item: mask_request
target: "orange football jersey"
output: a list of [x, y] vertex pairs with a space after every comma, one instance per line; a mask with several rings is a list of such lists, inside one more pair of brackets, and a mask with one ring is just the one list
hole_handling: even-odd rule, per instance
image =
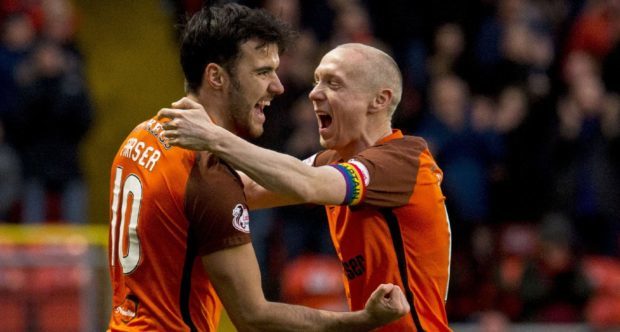
[[241, 181], [234, 170], [213, 155], [205, 152], [196, 152], [169, 146], [161, 134], [163, 125], [154, 118], [137, 126], [124, 141], [114, 159], [111, 170], [110, 193], [110, 214], [109, 263], [113, 293], [112, 314], [109, 325], [109, 331], [216, 331], [222, 305], [202, 265], [201, 256], [222, 249], [250, 242], [248, 210]]
[[383, 331], [449, 331], [445, 306], [448, 289], [451, 242], [450, 226], [440, 185], [443, 176], [422, 138], [403, 135], [399, 130], [395, 130], [392, 134], [347, 161], [342, 160], [334, 150], [322, 151], [308, 160], [316, 166], [331, 165], [341, 172], [347, 183], [347, 194], [342, 206], [326, 206], [332, 240], [343, 266], [345, 287], [351, 310], [361, 310], [371, 294], [379, 284], [389, 282], [399, 285], [404, 292], [411, 306], [411, 314], [378, 330]]

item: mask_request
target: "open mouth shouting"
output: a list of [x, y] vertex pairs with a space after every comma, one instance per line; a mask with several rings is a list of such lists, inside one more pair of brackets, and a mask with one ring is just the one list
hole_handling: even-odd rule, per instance
[[270, 100], [262, 100], [260, 101], [254, 105], [254, 109], [253, 110], [255, 115], [259, 120], [262, 123], [264, 123], [265, 119], [264, 109], [269, 106], [270, 106]]
[[316, 115], [318, 120], [319, 128], [319, 132], [322, 132], [326, 130], [331, 126], [332, 122], [332, 117], [330, 114], [320, 111], [316, 111]]

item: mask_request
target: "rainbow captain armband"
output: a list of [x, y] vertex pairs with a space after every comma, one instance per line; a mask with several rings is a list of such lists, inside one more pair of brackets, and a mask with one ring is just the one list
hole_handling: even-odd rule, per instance
[[344, 177], [346, 184], [346, 195], [341, 205], [357, 205], [362, 201], [366, 193], [366, 187], [368, 183], [368, 172], [365, 166], [357, 160], [352, 160], [347, 163], [341, 163], [333, 165], [328, 165], [337, 169]]

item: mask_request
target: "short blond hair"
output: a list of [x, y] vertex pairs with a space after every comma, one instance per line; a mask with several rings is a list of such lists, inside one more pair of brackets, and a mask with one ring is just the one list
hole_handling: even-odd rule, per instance
[[403, 81], [401, 72], [397, 64], [393, 58], [385, 52], [377, 48], [367, 45], [359, 43], [348, 43], [337, 46], [337, 48], [344, 48], [354, 50], [366, 60], [361, 63], [360, 71], [364, 74], [364, 78], [369, 84], [369, 88], [374, 89], [382, 89], [386, 88], [392, 90], [392, 98], [388, 112], [391, 118], [402, 98], [402, 89]]

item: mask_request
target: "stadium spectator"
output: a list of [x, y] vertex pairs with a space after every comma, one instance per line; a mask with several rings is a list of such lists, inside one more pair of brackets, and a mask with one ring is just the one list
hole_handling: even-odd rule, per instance
[[553, 208], [572, 219], [580, 239], [579, 243], [586, 252], [616, 256], [619, 252], [620, 220], [620, 165], [617, 157], [620, 150], [620, 102], [617, 96], [607, 93], [597, 66], [585, 66], [586, 62], [569, 61], [567, 72], [581, 74], [570, 76], [568, 83], [568, 92], [558, 100], [557, 113], [558, 121], [554, 140], [553, 161], [554, 172], [553, 195]]
[[471, 99], [469, 89], [466, 83], [455, 75], [434, 79], [430, 88], [429, 106], [430, 110], [420, 122], [415, 133], [426, 139], [432, 152], [445, 173], [442, 185], [446, 195], [450, 198], [447, 203], [454, 229], [454, 243], [457, 248], [467, 248], [472, 231], [477, 225], [489, 222], [489, 211], [490, 169], [501, 158], [502, 148], [500, 138], [491, 126], [475, 123], [484, 119], [479, 113], [475, 118], [471, 110]]
[[429, 55], [426, 67], [427, 67], [428, 77], [435, 78], [448, 75], [456, 75], [465, 80], [471, 77], [471, 68], [468, 68], [468, 60], [465, 53], [465, 37], [464, 32], [458, 24], [448, 23], [439, 27], [435, 33], [433, 53]]
[[493, 125], [502, 139], [504, 146], [504, 152], [499, 164], [494, 172], [493, 187], [491, 193], [492, 218], [496, 224], [517, 221], [535, 222], [545, 213], [548, 207], [550, 181], [547, 175], [549, 171], [550, 160], [548, 151], [550, 147], [549, 140], [542, 138], [551, 136], [539, 119], [545, 110], [536, 108], [525, 88], [521, 86], [508, 86], [503, 88], [498, 96]]
[[[110, 330], [171, 330], [216, 331], [223, 304], [236, 327], [241, 330], [262, 330], [295, 331], [313, 329], [331, 331], [371, 329], [400, 317], [409, 310], [401, 289], [391, 285], [382, 285], [370, 296], [364, 310], [351, 313], [336, 313], [266, 301], [262, 292], [259, 270], [250, 240], [248, 211], [240, 179], [228, 164], [208, 152], [195, 152], [173, 147], [161, 134], [162, 124], [154, 118], [137, 126], [121, 146], [112, 166], [111, 190], [110, 267], [114, 293]], [[263, 132], [264, 108], [284, 90], [275, 71], [279, 62], [279, 53], [284, 50], [291, 32], [282, 22], [265, 13], [234, 4], [218, 7], [204, 7], [186, 24], [181, 47], [181, 60], [189, 96], [204, 103], [211, 117], [221, 126], [246, 137], [258, 136]]]
[[351, 311], [361, 309], [372, 288], [384, 280], [400, 285], [405, 291], [412, 309], [411, 314], [385, 327], [383, 331], [449, 331], [445, 308], [449, 270], [450, 230], [440, 185], [443, 174], [433, 159], [424, 140], [418, 137], [406, 136], [391, 127], [391, 118], [401, 98], [402, 78], [398, 67], [391, 57], [376, 48], [361, 44], [344, 44], [327, 53], [315, 71], [315, 87], [309, 94], [318, 120], [321, 145], [326, 149], [303, 162], [293, 157], [257, 147], [211, 123], [207, 114], [199, 104], [185, 98], [173, 106], [186, 109], [162, 109], [158, 115], [172, 119], [164, 125], [164, 136], [173, 144], [193, 149], [211, 151], [252, 177], [255, 182], [246, 179], [246, 193], [251, 209], [305, 202], [312, 202], [326, 205], [332, 239], [344, 269], [345, 286]]
[[81, 59], [81, 53], [76, 42], [76, 33], [78, 25], [78, 19], [73, 6], [71, 2], [67, 0], [47, 0], [42, 2], [41, 6], [44, 14], [44, 20], [42, 28], [41, 37], [51, 41], [61, 46], [67, 51]]
[[50, 211], [47, 202], [50, 194], [60, 195], [60, 219], [74, 223], [85, 223], [87, 219], [86, 186], [84, 182], [78, 156], [80, 143], [90, 127], [93, 114], [91, 102], [79, 64], [69, 53], [56, 43], [48, 41], [40, 41], [35, 47], [30, 57], [22, 64], [17, 109], [14, 121], [16, 147], [21, 156], [24, 173], [24, 195], [22, 207], [22, 219], [27, 223], [40, 222], [49, 219]]
[[18, 77], [21, 64], [28, 56], [35, 42], [36, 34], [34, 26], [30, 17], [24, 12], [15, 12], [2, 17], [0, 31], [1, 35], [0, 42], [0, 120], [4, 122], [6, 127], [6, 139], [11, 144], [15, 144], [14, 132], [19, 131], [13, 123], [15, 117], [17, 112], [17, 107], [19, 91]]

